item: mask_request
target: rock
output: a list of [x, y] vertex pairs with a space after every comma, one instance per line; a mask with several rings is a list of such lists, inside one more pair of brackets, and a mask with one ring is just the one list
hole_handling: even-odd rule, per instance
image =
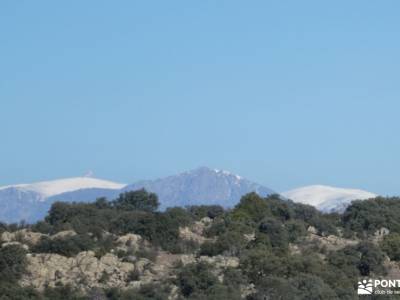
[[239, 265], [239, 258], [235, 257], [224, 256], [220, 255], [211, 257], [207, 256], [204, 256], [196, 257], [193, 255], [180, 255], [180, 262], [184, 265], [203, 262], [210, 264], [215, 270], [216, 275], [220, 275], [222, 271], [223, 270], [227, 268], [237, 268]]
[[390, 230], [384, 227], [381, 228], [374, 233], [375, 236], [379, 237], [383, 237], [389, 234], [390, 232]]
[[123, 259], [124, 263], [125, 262], [135, 263], [137, 261], [137, 257], [133, 255], [128, 255], [127, 257], [126, 255]]
[[336, 251], [341, 249], [347, 246], [353, 246], [358, 244], [359, 240], [355, 239], [351, 240], [332, 235], [325, 237], [320, 236], [311, 234], [312, 235], [307, 236], [306, 241], [312, 242], [316, 242], [322, 246], [326, 248], [326, 250], [331, 251]]
[[[33, 254], [27, 255], [27, 271], [20, 282], [22, 286], [32, 286], [37, 289], [41, 290], [47, 286], [54, 287], [60, 284], [69, 284], [82, 290], [89, 290], [94, 287], [105, 287], [109, 288], [114, 287], [124, 288], [128, 286], [127, 281], [129, 273], [136, 269], [134, 264], [120, 261], [114, 254], [107, 254], [99, 259], [95, 257], [95, 253], [91, 251], [80, 252], [77, 256], [70, 258], [55, 254]], [[100, 280], [106, 275], [107, 280]]]
[[190, 254], [185, 254], [187, 255], [182, 255], [178, 258], [180, 258], [180, 262], [184, 265], [194, 263], [196, 262], [196, 260], [195, 256]]
[[390, 234], [390, 230], [384, 227], [381, 227], [381, 228], [375, 231], [374, 236], [372, 239], [373, 242], [377, 244], [381, 242], [384, 238], [386, 235]]
[[2, 233], [0, 238], [1, 242], [5, 242], [5, 243], [14, 241], [14, 233], [11, 233], [6, 231]]
[[211, 239], [204, 237], [204, 233], [205, 229], [209, 227], [212, 223], [212, 219], [208, 218], [210, 217], [207, 217], [203, 218], [199, 221], [194, 222], [190, 227], [184, 227], [179, 229], [179, 233], [181, 238], [188, 241], [193, 241], [199, 244], [201, 244]]
[[151, 265], [151, 261], [145, 258], [140, 258], [135, 264], [136, 271], [137, 269], [139, 273], [143, 273], [146, 268], [150, 265]]
[[171, 288], [170, 294], [169, 295], [168, 300], [175, 300], [179, 299], [179, 289], [176, 285], [172, 285]]
[[289, 244], [289, 251], [291, 255], [301, 254], [301, 251], [298, 245], [290, 243]]
[[198, 233], [198, 228], [196, 229], [195, 227], [194, 232], [191, 228], [187, 227], [182, 227], [184, 228], [179, 228], [179, 233], [180, 237], [184, 240], [191, 241], [193, 241], [199, 244], [200, 244], [204, 243], [207, 239]]
[[15, 245], [17, 245], [21, 247], [26, 250], [30, 250], [29, 249], [28, 245], [20, 243], [21, 242], [6, 242], [1, 245], [2, 249], [4, 247]]
[[23, 229], [15, 232], [3, 232], [0, 238], [1, 242], [18, 242], [29, 245], [36, 245], [40, 240], [45, 235], [41, 233], [28, 231], [27, 229]]
[[52, 235], [51, 238], [52, 239], [64, 238], [71, 237], [77, 235], [77, 233], [75, 231], [71, 230], [64, 230], [66, 231], [61, 231], [56, 234]]
[[313, 226], [309, 226], [307, 229], [307, 230], [309, 233], [317, 235], [318, 234], [318, 230]]
[[205, 227], [206, 225], [206, 227], [211, 225], [213, 221], [212, 219], [208, 217], [205, 217], [201, 219], [200, 222], [204, 224]]
[[231, 257], [219, 255], [211, 257], [207, 256], [201, 256], [198, 260], [201, 262], [206, 262], [215, 267], [216, 268], [222, 269], [227, 268], [237, 268], [239, 265], [239, 258], [235, 257]]
[[118, 249], [126, 251], [129, 249], [136, 251], [138, 250], [140, 245], [143, 241], [142, 237], [140, 235], [132, 234], [126, 234], [126, 235], [119, 237], [116, 242], [119, 246]]
[[245, 239], [249, 242], [254, 241], [256, 238], [255, 233], [251, 233], [249, 234], [245, 234], [243, 235]]

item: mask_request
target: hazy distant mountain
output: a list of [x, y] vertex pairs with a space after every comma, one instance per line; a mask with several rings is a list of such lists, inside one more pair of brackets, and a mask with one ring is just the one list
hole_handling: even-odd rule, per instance
[[31, 193], [36, 195], [36, 200], [43, 201], [49, 197], [59, 194], [70, 192], [82, 189], [94, 188], [111, 189], [122, 189], [125, 185], [109, 181], [88, 177], [74, 177], [76, 178], [71, 178], [48, 181], [41, 182], [29, 184], [22, 184], [0, 187], [0, 192], [11, 189], [15, 189], [16, 191], [27, 192]]
[[281, 195], [296, 202], [298, 202], [311, 205], [324, 212], [342, 212], [353, 200], [363, 200], [376, 197], [378, 195], [363, 190], [338, 188], [334, 187], [319, 185], [309, 186], [303, 187], [282, 193]]
[[85, 189], [53, 196], [50, 200], [69, 201], [94, 201], [96, 198], [103, 197], [110, 199], [116, 198], [120, 193], [144, 188], [149, 191], [157, 194], [161, 205], [161, 209], [174, 206], [200, 205], [202, 204], [206, 205], [217, 204], [226, 207], [232, 207], [239, 201], [241, 196], [252, 191], [264, 196], [274, 193], [271, 189], [267, 188], [226, 171], [212, 169], [205, 167], [175, 175], [153, 180], [140, 181], [125, 187], [120, 190], [95, 189]]
[[208, 205], [217, 204], [227, 207], [232, 207], [237, 204], [241, 197], [245, 194], [253, 191], [263, 196], [274, 193], [272, 190], [261, 185], [250, 181], [239, 176], [226, 171], [218, 170], [214, 170], [206, 167], [202, 167], [197, 169], [177, 175], [155, 180], [137, 182], [124, 188], [123, 191], [134, 190], [142, 188], [155, 193], [160, 197], [161, 208], [176, 206], [197, 205], [204, 204]]
[[18, 222], [22, 220], [30, 222], [35, 221], [43, 217], [46, 213], [52, 202], [51, 199], [58, 194], [76, 191], [81, 189], [100, 188], [107, 190], [119, 190], [126, 185], [108, 181], [86, 177], [78, 177], [76, 178], [72, 178], [28, 184], [22, 184], [0, 187], [0, 220], [7, 222]]
[[154, 192], [158, 195], [161, 205], [161, 209], [174, 206], [201, 205], [217, 204], [226, 207], [233, 207], [240, 199], [242, 195], [253, 191], [263, 196], [275, 193], [270, 189], [228, 172], [202, 167], [191, 171], [155, 180], [141, 181], [127, 186], [113, 182], [84, 177], [53, 181], [27, 185], [20, 185], [0, 188], [0, 206], [7, 208], [0, 212], [0, 220], [8, 222], [14, 222], [24, 219], [30, 222], [36, 221], [44, 216], [53, 201], [82, 202], [90, 202], [100, 197], [105, 197], [110, 200], [115, 198], [122, 192], [144, 188], [149, 191]]

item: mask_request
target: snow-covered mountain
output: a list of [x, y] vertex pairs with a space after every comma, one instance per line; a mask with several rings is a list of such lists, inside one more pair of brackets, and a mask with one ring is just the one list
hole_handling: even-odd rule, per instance
[[100, 188], [113, 191], [122, 189], [126, 185], [109, 181], [87, 177], [77, 177], [29, 184], [19, 184], [0, 187], [0, 221], [9, 222], [17, 222], [24, 220], [31, 222], [41, 218], [45, 215], [52, 202], [48, 200], [59, 194], [81, 190], [85, 190], [93, 188]]
[[142, 188], [155, 193], [159, 196], [161, 208], [176, 206], [197, 205], [210, 205], [217, 204], [226, 207], [232, 207], [237, 204], [241, 197], [245, 194], [251, 192], [256, 192], [260, 195], [265, 196], [274, 193], [272, 190], [227, 171], [212, 169], [205, 167], [201, 167], [194, 170], [165, 178], [154, 180], [137, 182], [124, 188], [123, 191], [134, 190]]
[[333, 187], [321, 185], [313, 185], [295, 189], [287, 192], [281, 193], [281, 195], [296, 202], [311, 205], [324, 212], [342, 212], [353, 200], [363, 200], [376, 197], [378, 195], [367, 191], [356, 189], [349, 189]]
[[122, 184], [104, 180], [88, 177], [74, 177], [76, 178], [71, 178], [49, 181], [47, 181], [29, 184], [22, 184], [7, 186], [0, 187], [0, 192], [5, 190], [12, 189], [18, 190], [22, 192], [29, 192], [36, 193], [38, 197], [38, 200], [44, 200], [49, 197], [59, 194], [76, 191], [83, 189], [95, 188], [112, 189], [117, 190], [123, 188], [126, 184]]
[[158, 195], [161, 209], [174, 206], [201, 205], [208, 205], [217, 204], [226, 207], [233, 207], [240, 199], [242, 195], [253, 191], [264, 196], [274, 193], [272, 190], [261, 185], [250, 181], [227, 171], [212, 169], [205, 167], [201, 167], [194, 170], [171, 176], [154, 180], [149, 180], [139, 181], [125, 187], [120, 190], [94, 189], [87, 189], [61, 194], [48, 198], [52, 200], [65, 201], [82, 201], [89, 202], [101, 197], [105, 197], [109, 199], [114, 199], [122, 192], [137, 190], [143, 188]]
[[86, 177], [67, 179], [31, 184], [17, 185], [0, 188], [0, 206], [5, 209], [0, 210], [0, 221], [16, 222], [22, 219], [32, 222], [43, 218], [53, 202], [58, 201], [75, 202], [90, 202], [100, 197], [105, 197], [110, 200], [115, 198], [122, 192], [135, 190], [143, 188], [158, 195], [162, 209], [174, 206], [201, 205], [208, 205], [217, 204], [226, 207], [233, 207], [244, 194], [255, 191], [264, 197], [275, 192], [263, 186], [226, 171], [211, 169], [206, 167], [202, 167], [197, 169], [179, 174], [159, 179], [142, 181], [127, 185]]

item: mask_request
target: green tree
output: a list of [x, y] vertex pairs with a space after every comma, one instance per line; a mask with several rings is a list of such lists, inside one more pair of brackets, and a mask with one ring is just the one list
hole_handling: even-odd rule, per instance
[[8, 245], [8, 246], [0, 248], [0, 281], [8, 281], [13, 282], [19, 279], [22, 275], [25, 270], [26, 264], [26, 252], [23, 248], [18, 245]]
[[400, 261], [400, 234], [396, 233], [392, 233], [384, 237], [384, 238], [380, 245], [382, 250], [388, 255], [390, 259], [396, 261]]
[[253, 192], [246, 195], [242, 197], [239, 204], [235, 208], [232, 213], [232, 217], [234, 220], [251, 221], [257, 223], [262, 220], [266, 216], [271, 216], [271, 211], [269, 206], [267, 200], [261, 197], [257, 194]]
[[159, 205], [158, 198], [156, 194], [147, 192], [145, 189], [135, 191], [131, 191], [123, 193], [114, 201], [114, 206], [118, 209], [127, 211], [132, 210], [138, 210], [143, 211], [152, 212], [156, 211]]

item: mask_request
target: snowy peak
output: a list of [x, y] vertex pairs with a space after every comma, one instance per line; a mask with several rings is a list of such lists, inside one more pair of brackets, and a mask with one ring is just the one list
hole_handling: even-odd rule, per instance
[[239, 180], [243, 179], [241, 176], [237, 175], [225, 170], [216, 169], [212, 169], [204, 166], [181, 174], [182, 175], [188, 175], [186, 174], [197, 175], [202, 174], [204, 175], [225, 177], [236, 178], [234, 179]]
[[354, 200], [363, 200], [376, 197], [377, 195], [373, 193], [366, 191], [358, 189], [349, 189], [320, 185], [313, 185], [296, 189], [282, 193], [283, 196], [296, 202], [297, 202], [314, 206], [320, 210], [325, 212], [338, 211], [342, 211]]
[[250, 181], [227, 171], [205, 167], [201, 167], [196, 169], [175, 175], [155, 180], [142, 181], [126, 187], [124, 190], [133, 190], [143, 188], [156, 193], [159, 197], [162, 208], [177, 206], [198, 205], [221, 205], [225, 207], [232, 207], [237, 204], [241, 197], [250, 192], [256, 192], [261, 195], [264, 196], [274, 193], [271, 189]]
[[47, 181], [29, 184], [22, 184], [0, 187], [0, 190], [4, 190], [12, 188], [22, 191], [27, 192], [32, 192], [36, 193], [43, 199], [59, 194], [75, 191], [83, 189], [94, 188], [115, 189], [119, 189], [123, 188], [126, 184], [122, 184], [104, 180], [88, 177], [74, 177], [76, 178], [71, 178], [49, 181]]

